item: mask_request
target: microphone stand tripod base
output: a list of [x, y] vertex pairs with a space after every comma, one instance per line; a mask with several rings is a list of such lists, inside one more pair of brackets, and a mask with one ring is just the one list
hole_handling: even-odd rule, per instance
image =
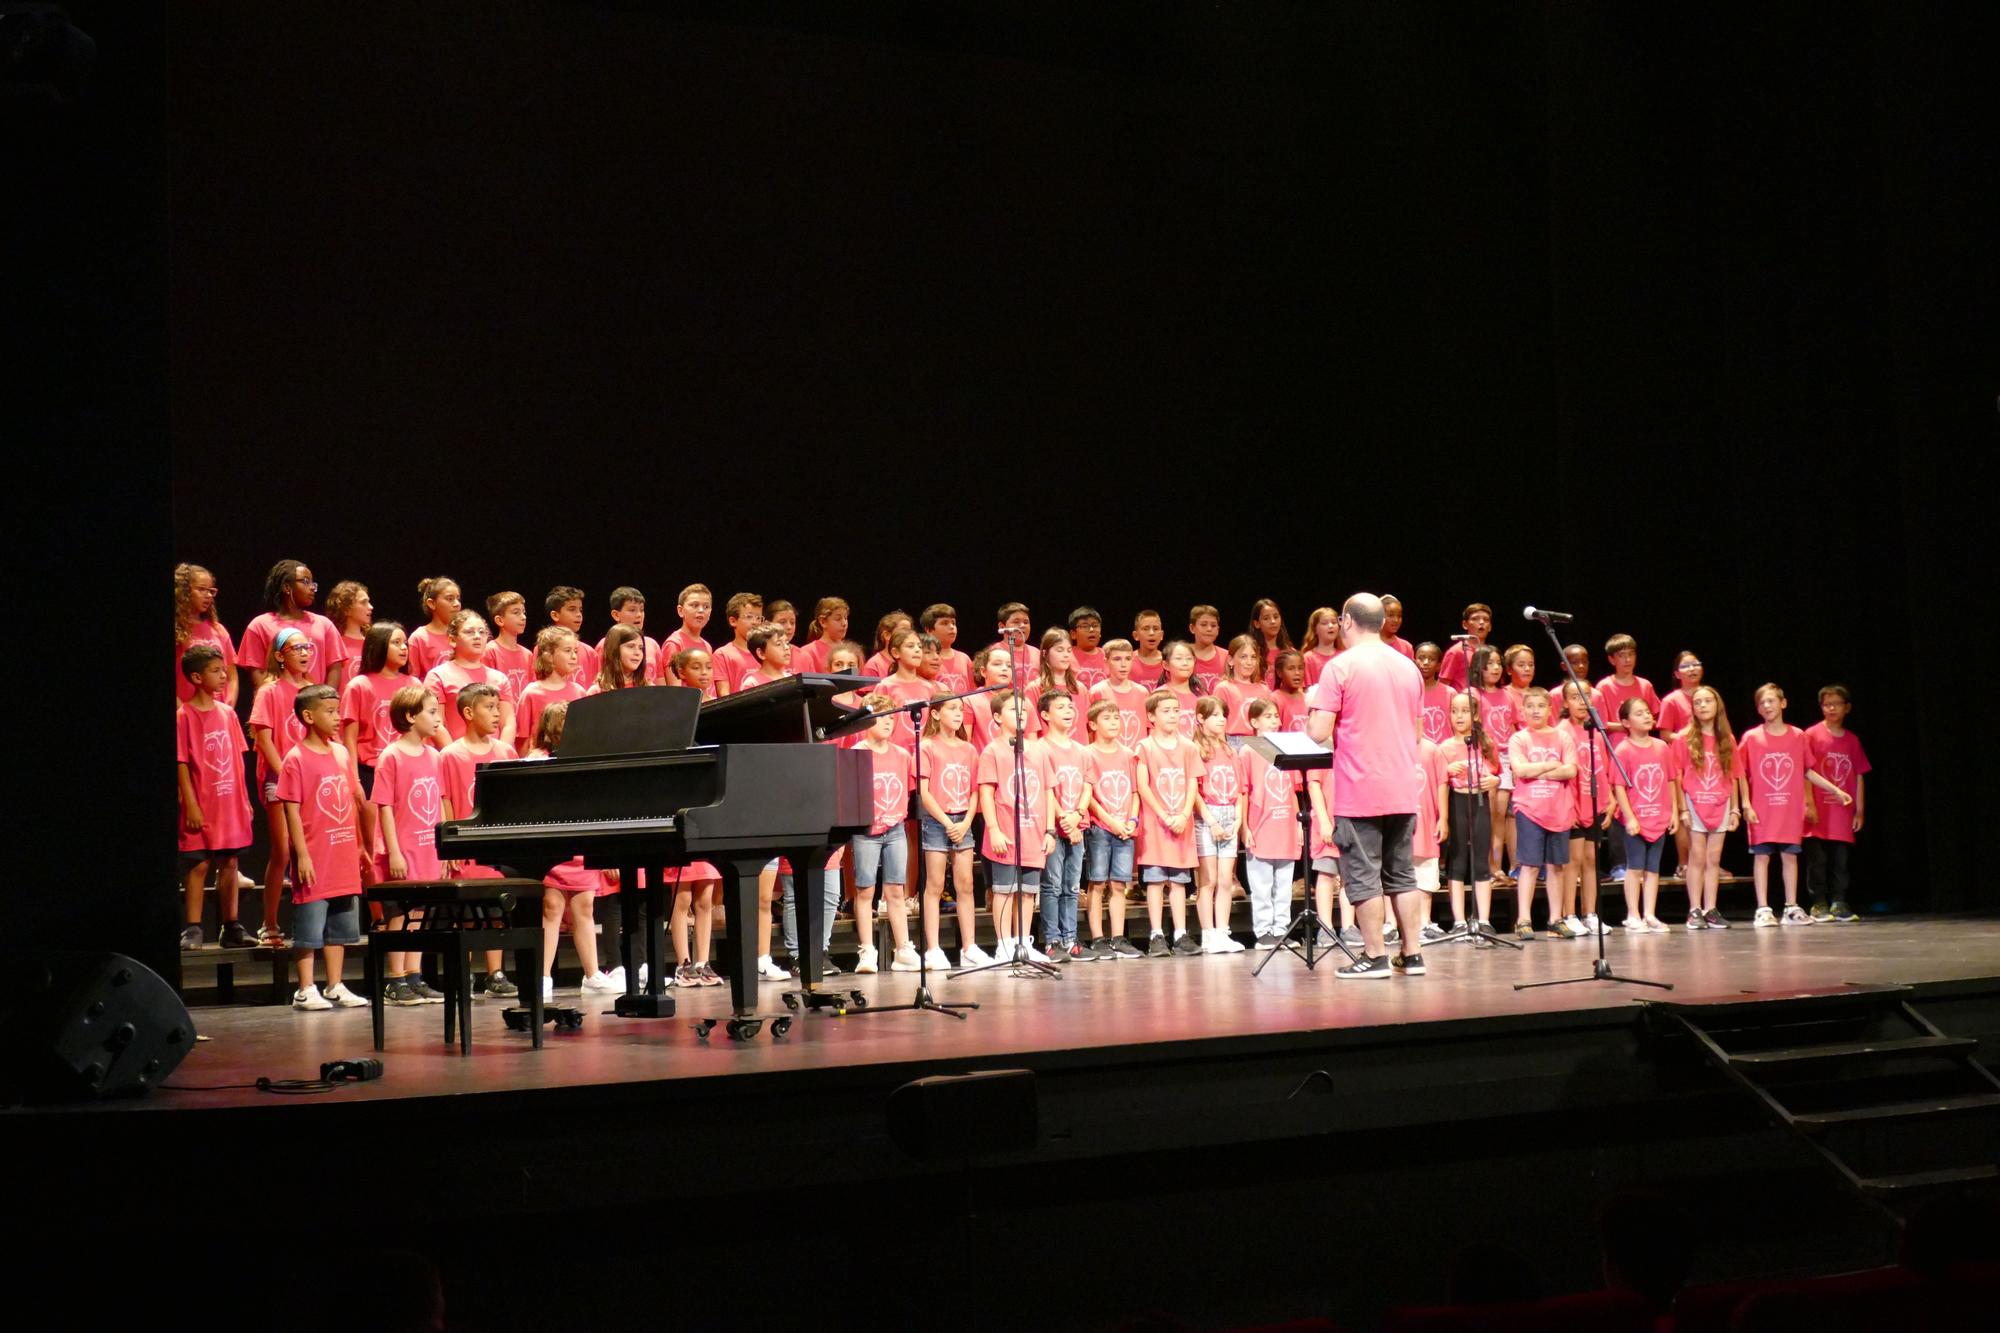
[[[1315, 891], [1308, 885], [1306, 903], [1291, 922], [1276, 948], [1269, 952], [1253, 972], [1253, 977], [1258, 976], [1281, 952], [1294, 954], [1303, 960], [1309, 972], [1329, 954], [1336, 950], [1345, 955], [1350, 963], [1358, 963], [1359, 959], [1318, 912], [1311, 895]], [[1331, 941], [1330, 947], [1322, 942], [1322, 938]]]
[[1589, 976], [1519, 983], [1515, 984], [1514, 989], [1518, 990], [1578, 983], [1590, 981], [1605, 981], [1654, 987], [1671, 991], [1675, 987], [1670, 983], [1621, 976], [1615, 973], [1605, 958], [1593, 959], [1593, 973]]

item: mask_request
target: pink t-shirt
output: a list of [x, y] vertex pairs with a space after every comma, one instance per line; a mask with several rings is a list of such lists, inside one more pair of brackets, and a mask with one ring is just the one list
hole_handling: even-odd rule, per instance
[[[875, 690], [901, 704], [905, 704], [928, 700], [937, 692], [933, 682], [919, 678], [913, 681], [901, 681], [890, 675]], [[892, 743], [906, 754], [913, 754], [917, 743], [919, 726], [914, 715], [906, 712], [895, 715], [892, 734]]]
[[940, 654], [938, 672], [934, 682], [938, 691], [944, 693], [960, 693], [972, 687], [972, 664], [968, 655], [954, 648]]
[[[1038, 679], [1040, 671], [1041, 653], [1039, 648], [1032, 644], [1024, 642], [1013, 649], [1014, 680], [1018, 684]], [[1000, 650], [1003, 654], [1008, 650], [1005, 643], [997, 640], [988, 648]]]
[[337, 627], [322, 614], [308, 611], [303, 620], [280, 617], [271, 612], [260, 614], [246, 627], [243, 640], [236, 659], [238, 663], [256, 670], [267, 670], [276, 636], [284, 628], [303, 630], [313, 648], [306, 672], [313, 683], [326, 684], [330, 671], [346, 658], [346, 642]]
[[976, 808], [976, 775], [980, 752], [970, 742], [935, 734], [921, 742], [922, 771], [921, 780], [931, 794], [933, 801], [948, 815], [961, 815]]
[[1180, 707], [1179, 729], [1182, 736], [1192, 741], [1198, 719], [1195, 711], [1199, 698], [1189, 686], [1178, 686], [1163, 681], [1159, 688], [1173, 694], [1179, 703]]
[[[442, 817], [443, 790], [440, 775], [440, 755], [428, 745], [422, 745], [414, 755], [393, 744], [383, 749], [377, 761], [372, 797], [374, 804], [393, 810], [397, 845], [406, 865], [406, 878], [413, 880], [441, 879], [441, 864], [436, 845], [436, 829]], [[377, 854], [378, 873], [386, 880], [390, 875], [386, 850]]]
[[1300, 853], [1301, 832], [1298, 820], [1300, 785], [1296, 774], [1277, 768], [1261, 755], [1246, 749], [1240, 753], [1247, 801], [1242, 840], [1250, 855], [1269, 861], [1296, 861]]
[[[667, 636], [660, 645], [662, 660], [662, 679], [671, 674], [669, 665], [673, 657], [681, 652], [694, 650], [711, 651], [709, 645], [701, 635], [690, 631], [683, 625]], [[798, 664], [805, 648], [801, 646], [794, 649], [794, 668], [801, 670], [808, 669]]]
[[1475, 791], [1486, 776], [1497, 776], [1502, 772], [1497, 750], [1490, 758], [1481, 750], [1474, 750], [1472, 763], [1455, 774], [1451, 772], [1453, 764], [1466, 764], [1467, 747], [1463, 738], [1453, 735], [1439, 749], [1447, 779], [1456, 791], [1465, 792]]
[[994, 838], [996, 830], [1011, 840], [1014, 832], [1015, 792], [1015, 768], [1012, 747], [996, 740], [980, 754], [977, 771], [978, 786], [993, 788], [994, 819], [985, 823], [982, 841], [982, 855], [990, 862], [1036, 869], [1045, 864], [1046, 808], [1042, 766], [1037, 760], [1038, 747], [1028, 747], [1023, 756], [1024, 799], [1019, 808], [1020, 847], [997, 852]]
[[383, 748], [396, 740], [397, 733], [389, 717], [389, 704], [399, 689], [419, 683], [408, 675], [399, 673], [387, 675], [377, 672], [357, 676], [342, 688], [339, 718], [344, 726], [349, 723], [355, 723], [354, 745], [356, 761], [365, 766], [373, 766]]
[[1452, 738], [1450, 718], [1450, 700], [1457, 691], [1440, 680], [1425, 687], [1421, 699], [1424, 738], [1442, 746]]
[[1381, 636], [1383, 642], [1396, 651], [1413, 662], [1415, 661], [1414, 648], [1410, 643], [1398, 635], [1385, 635]]
[[1525, 779], [1517, 776], [1523, 764], [1551, 762], [1574, 765], [1577, 761], [1574, 743], [1570, 736], [1557, 728], [1545, 727], [1538, 730], [1520, 729], [1509, 740], [1511, 763], [1516, 773], [1512, 807], [1543, 829], [1552, 832], [1566, 831], [1572, 824], [1572, 779], [1547, 776]]
[[1249, 736], [1253, 730], [1247, 716], [1247, 709], [1252, 700], [1273, 700], [1273, 691], [1262, 683], [1245, 683], [1225, 679], [1216, 686], [1215, 695], [1227, 708], [1226, 734], [1234, 736]]
[[1107, 701], [1117, 705], [1120, 722], [1119, 745], [1128, 752], [1134, 752], [1147, 733], [1144, 703], [1149, 691], [1143, 686], [1129, 681], [1121, 687], [1108, 680], [1092, 688], [1090, 702]]
[[[1314, 788], [1318, 789], [1322, 801], [1330, 817], [1338, 813], [1335, 801], [1337, 784], [1335, 770], [1330, 768], [1308, 770], [1306, 780], [1308, 793]], [[1311, 819], [1310, 858], [1315, 861], [1327, 858], [1339, 859], [1339, 852], [1329, 833], [1323, 835], [1317, 819]]]
[[1670, 750], [1664, 743], [1651, 738], [1645, 746], [1630, 738], [1617, 743], [1615, 753], [1625, 773], [1630, 775], [1630, 786], [1614, 766], [1612, 777], [1613, 783], [1626, 789], [1629, 803], [1640, 825], [1640, 836], [1647, 842], [1655, 841], [1665, 833], [1673, 810], [1671, 788]]
[[[1153, 794], [1167, 810], [1178, 812], [1198, 781], [1200, 758], [1192, 741], [1181, 739], [1170, 751], [1149, 736], [1139, 747], [1137, 760], [1145, 769]], [[1141, 800], [1135, 855], [1138, 864], [1174, 868], [1191, 868], [1196, 864], [1195, 815], [1189, 805], [1189, 819], [1178, 835], [1172, 832], [1150, 806]]]
[[1714, 737], [1705, 737], [1703, 761], [1699, 768], [1694, 765], [1690, 747], [1684, 736], [1677, 736], [1670, 744], [1673, 777], [1681, 786], [1686, 802], [1705, 828], [1714, 831], [1724, 830], [1731, 798], [1732, 774], [1724, 770], [1717, 757]]
[[1504, 753], [1519, 721], [1515, 712], [1512, 698], [1506, 688], [1475, 690], [1482, 710], [1482, 723]]
[[1109, 678], [1107, 656], [1101, 649], [1088, 652], [1073, 649], [1073, 673], [1082, 691], [1087, 692]]
[[792, 664], [795, 671], [801, 674], [826, 672], [825, 664], [831, 649], [831, 642], [823, 637], [807, 643], [794, 645]]
[[732, 640], [713, 651], [711, 655], [714, 676], [718, 684], [718, 694], [725, 693], [733, 694], [741, 690], [744, 678], [756, 669], [757, 663], [747, 649], [740, 647]]
[[1129, 679], [1149, 692], [1158, 686], [1165, 676], [1165, 667], [1164, 658], [1157, 662], [1148, 664], [1135, 655], [1129, 674]]
[[[283, 757], [305, 736], [306, 728], [294, 712], [294, 702], [301, 688], [282, 674], [258, 689], [253, 701], [250, 717], [253, 736], [258, 727], [269, 729], [272, 743], [282, 764]], [[276, 780], [278, 773], [269, 771], [261, 751], [258, 755], [257, 770], [259, 787]]]
[[905, 822], [909, 817], [912, 775], [912, 763], [910, 753], [892, 744], [880, 752], [868, 745], [857, 747], [871, 759], [874, 806], [870, 835], [879, 835]]
[[532, 747], [541, 716], [552, 703], [570, 702], [583, 697], [584, 691], [573, 679], [559, 683], [555, 676], [531, 682], [519, 695], [516, 707], [516, 752], [524, 756]]
[[[1070, 732], [1071, 738], [1080, 744], [1088, 742], [1087, 711], [1088, 698], [1081, 690], [1071, 691], [1064, 689], [1070, 696], [1075, 706]], [[1044, 692], [1040, 681], [1030, 682], [1025, 691], [1028, 710], [1037, 720], [1030, 734], [1039, 735], [1045, 726], [1039, 704]]]
[[[1088, 747], [1071, 740], [1068, 744], [1059, 744], [1045, 736], [1034, 745], [1043, 771], [1045, 789], [1053, 795], [1058, 812], [1087, 814], [1084, 805], [1085, 790], [1088, 777], [1089, 757]], [[1062, 837], [1059, 825], [1054, 831]]]
[[497, 639], [489, 643], [482, 656], [484, 665], [499, 671], [507, 677], [514, 698], [518, 700], [525, 689], [535, 680], [534, 667], [534, 653], [531, 648], [520, 646], [509, 648]]
[[[1092, 789], [1096, 805], [1117, 820], [1134, 819], [1137, 798], [1135, 753], [1121, 745], [1115, 752], [1108, 754], [1092, 745], [1087, 752], [1086, 778]], [[1090, 822], [1116, 836], [1123, 836], [1123, 826], [1110, 823], [1093, 811]]]
[[1413, 771], [1423, 688], [1422, 676], [1413, 663], [1380, 642], [1363, 641], [1329, 662], [1308, 699], [1313, 710], [1339, 714], [1334, 740], [1335, 814], [1358, 817], [1415, 812], [1416, 806], [1408, 775]]
[[1309, 708], [1308, 696], [1303, 692], [1295, 696], [1281, 692], [1273, 695], [1279, 707], [1279, 730], [1291, 732], [1301, 732], [1305, 731]]
[[1465, 641], [1454, 640], [1445, 650], [1441, 659], [1438, 679], [1455, 689], [1463, 689], [1466, 683], [1470, 656], [1481, 645]]
[[1643, 678], [1635, 677], [1631, 685], [1620, 685], [1613, 676], [1606, 676], [1594, 688], [1596, 706], [1608, 729], [1615, 730], [1620, 720], [1619, 711], [1624, 701], [1631, 698], [1643, 699], [1657, 721], [1661, 711], [1660, 701], [1651, 683]]
[[[1822, 721], [1806, 729], [1812, 769], [1852, 797], [1858, 789], [1857, 779], [1872, 770], [1860, 741], [1854, 733], [1846, 730], [1838, 737], [1833, 736]], [[1804, 836], [1849, 843], [1855, 842], [1852, 806], [1845, 805], [1822, 791], [1814, 794], [1817, 819]]]
[[412, 676], [421, 681], [438, 664], [451, 659], [453, 652], [449, 635], [426, 624], [406, 634], [408, 653], [407, 669]]
[[1223, 743], [1200, 761], [1198, 772], [1199, 801], [1211, 805], [1233, 805], [1244, 792], [1244, 779], [1240, 753]]
[[1229, 674], [1229, 660], [1226, 651], [1218, 646], [1211, 649], [1211, 656], [1205, 659], [1196, 653], [1193, 678], [1200, 682], [1200, 692], [1205, 695], [1214, 695], [1216, 687]]
[[[1555, 723], [1555, 728], [1569, 737], [1577, 754], [1578, 774], [1571, 784], [1571, 827], [1597, 824], [1605, 812], [1616, 809], [1611, 777], [1610, 750], [1601, 736], [1593, 745], [1588, 724], [1578, 726], [1564, 718]], [[1593, 764], [1595, 769], [1595, 782], [1593, 788], [1592, 773]]]
[[1737, 743], [1734, 776], [1747, 782], [1756, 822], [1746, 827], [1750, 843], [1797, 843], [1802, 841], [1805, 824], [1806, 774], [1812, 763], [1811, 747], [1805, 731], [1789, 725], [1782, 736], [1775, 736], [1762, 724], [1747, 730]]
[[452, 740], [462, 739], [466, 731], [465, 720], [458, 707], [459, 694], [466, 688], [474, 684], [484, 683], [495, 687], [503, 704], [515, 703], [511, 685], [504, 674], [490, 667], [466, 667], [452, 659], [433, 667], [422, 682], [440, 696], [446, 730]]
[[[1658, 733], [1664, 738], [1670, 738], [1679, 734], [1692, 720], [1690, 692], [1681, 688], [1677, 688], [1661, 701], [1658, 714]], [[1607, 718], [1607, 727], [1611, 721]]]
[[587, 690], [597, 680], [601, 667], [601, 658], [598, 649], [578, 640], [578, 666], [573, 678]]
[[1419, 792], [1419, 805], [1413, 838], [1413, 858], [1421, 860], [1440, 856], [1440, 844], [1437, 835], [1439, 791], [1446, 781], [1446, 759], [1442, 750], [1426, 737], [1418, 741], [1416, 778]]
[[1304, 682], [1308, 694], [1324, 672], [1325, 667], [1339, 656], [1339, 652], [1327, 653], [1308, 648], [1303, 652]]
[[183, 823], [179, 837], [179, 851], [238, 851], [250, 848], [253, 835], [248, 797], [244, 789], [243, 753], [249, 747], [235, 712], [225, 705], [216, 705], [204, 711], [183, 705], [176, 711], [177, 761], [187, 766], [203, 826], [199, 832], [189, 832]]
[[[194, 694], [194, 686], [180, 671], [180, 658], [186, 650], [198, 643], [212, 643], [222, 652], [224, 662], [234, 671], [237, 664], [236, 650], [228, 630], [218, 621], [212, 622], [196, 619], [190, 626], [188, 643], [175, 645], [174, 668], [176, 700], [184, 704]], [[226, 690], [214, 696], [221, 700], [227, 697]]]
[[[476, 781], [478, 769], [493, 762], [513, 759], [513, 753], [493, 738], [486, 753], [475, 753], [467, 740], [461, 738], [450, 743], [440, 752], [438, 764], [439, 780], [453, 820], [470, 818], [476, 808]], [[458, 878], [501, 878], [500, 872], [474, 862], [463, 862]]]
[[323, 754], [299, 743], [285, 755], [278, 779], [278, 799], [297, 804], [307, 854], [311, 860], [315, 879], [310, 886], [294, 885], [291, 900], [297, 904], [359, 894], [362, 890], [360, 853], [357, 832], [357, 809], [359, 798], [350, 773], [350, 759], [344, 747], [335, 743]]

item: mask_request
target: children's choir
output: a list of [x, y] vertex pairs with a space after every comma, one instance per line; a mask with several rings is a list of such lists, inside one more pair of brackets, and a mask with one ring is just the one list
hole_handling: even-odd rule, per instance
[[[804, 671], [856, 672], [880, 678], [843, 702], [885, 709], [877, 724], [839, 742], [868, 754], [877, 804], [872, 826], [816, 870], [832, 908], [848, 878], [860, 948], [855, 971], [878, 970], [872, 916], [883, 914], [893, 971], [949, 967], [939, 927], [950, 894], [963, 967], [1012, 957], [1063, 962], [1242, 951], [1230, 912], [1239, 883], [1247, 886], [1254, 947], [1277, 948], [1292, 914], [1294, 872], [1304, 852], [1320, 907], [1352, 927], [1331, 835], [1331, 771], [1281, 772], [1246, 744], [1262, 731], [1306, 729], [1306, 692], [1344, 647], [1334, 611], [1315, 609], [1296, 645], [1276, 602], [1261, 598], [1226, 642], [1216, 606], [1191, 607], [1184, 638], [1168, 639], [1160, 611], [1142, 610], [1121, 638], [1087, 605], [1035, 638], [1027, 605], [998, 607], [992, 643], [968, 657], [951, 604], [882, 615], [867, 648], [848, 640], [849, 602], [820, 597], [799, 640], [794, 604], [739, 591], [722, 603], [729, 641], [712, 648], [705, 634], [717, 598], [697, 582], [676, 596], [677, 629], [658, 642], [645, 632], [646, 596], [626, 585], [609, 594], [610, 628], [593, 648], [582, 640], [585, 593], [559, 584], [542, 599], [539, 627], [523, 594], [500, 590], [473, 612], [452, 577], [427, 577], [416, 586], [417, 629], [379, 618], [367, 587], [343, 581], [319, 614], [313, 570], [286, 559], [273, 566], [239, 646], [218, 616], [215, 577], [192, 563], [175, 569], [177, 748], [186, 947], [200, 947], [205, 884], [214, 877], [224, 948], [289, 945], [296, 957], [298, 1010], [364, 1003], [340, 982], [343, 948], [360, 940], [359, 896], [367, 882], [498, 874], [436, 853], [437, 825], [472, 810], [483, 765], [557, 755], [569, 704], [602, 691], [675, 683], [717, 698]], [[1539, 686], [1533, 649], [1490, 644], [1491, 607], [1467, 605], [1448, 646], [1400, 639], [1402, 604], [1386, 597], [1383, 642], [1415, 661], [1424, 680], [1417, 767], [1408, 777], [1419, 813], [1415, 857], [1421, 888], [1448, 891], [1450, 920], [1425, 923], [1426, 940], [1489, 924], [1494, 885], [1517, 888], [1517, 932], [1531, 936], [1536, 888], [1543, 888], [1550, 936], [1573, 939], [1611, 929], [1599, 916], [1599, 866], [1623, 882], [1626, 932], [1665, 932], [1656, 904], [1670, 837], [1686, 879], [1688, 932], [1728, 927], [1716, 901], [1724, 836], [1748, 831], [1758, 927], [1852, 921], [1851, 848], [1864, 823], [1867, 755], [1851, 729], [1852, 692], [1835, 683], [1818, 692], [1821, 722], [1804, 731], [1785, 722], [1786, 693], [1774, 682], [1755, 691], [1756, 723], [1737, 736], [1697, 654], [1678, 653], [1667, 698], [1637, 673], [1638, 644], [1620, 633], [1603, 646], [1610, 672], [1589, 684], [1590, 651], [1572, 643], [1553, 687]], [[617, 878], [575, 862], [546, 878], [544, 992], [561, 931], [575, 938], [587, 990], [624, 989], [614, 933], [598, 957], [596, 899], [615, 921]], [[719, 985], [709, 957], [720, 873], [698, 864], [675, 870], [673, 985]], [[252, 797], [262, 806], [269, 848], [257, 931], [239, 918], [240, 860], [253, 843]], [[409, 955], [389, 959], [386, 1000], [399, 1005], [439, 1002]], [[786, 944], [796, 950], [791, 866], [772, 864], [765, 895], [785, 898]], [[1148, 929], [1143, 950], [1127, 939], [1128, 893], [1142, 885]], [[975, 880], [986, 885], [995, 953], [976, 942]], [[497, 952], [487, 957], [486, 995], [517, 994]], [[913, 713], [885, 710], [977, 687], [991, 691]], [[1772, 859], [1777, 859], [1784, 904], [1770, 904]], [[759, 975], [786, 979], [763, 944]], [[290, 940], [280, 934], [278, 905], [290, 893]], [[1799, 903], [1802, 852], [1811, 909]]]

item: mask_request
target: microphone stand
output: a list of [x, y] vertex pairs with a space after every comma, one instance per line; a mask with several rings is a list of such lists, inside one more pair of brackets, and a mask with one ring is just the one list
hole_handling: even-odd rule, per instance
[[[1007, 687], [991, 688], [1013, 688], [1016, 728], [1012, 743], [1014, 770], [1014, 798], [1010, 805], [1016, 874], [1016, 929], [1020, 930], [1021, 905], [1017, 900], [1026, 893], [1021, 840], [1021, 805], [1025, 792], [1025, 740], [1024, 693], [1017, 678]], [[1016, 951], [1011, 959], [997, 959], [992, 963], [947, 973], [950, 980], [1001, 967], [1010, 967], [1014, 976], [1060, 979], [1062, 970], [1050, 964], [1033, 962], [1027, 956], [1027, 938], [1023, 935], [1016, 937]], [[1018, 631], [1008, 629], [1007, 634], [1010, 662], [1018, 660], [1016, 651]]]
[[[920, 804], [922, 791], [921, 756], [923, 713], [941, 703], [991, 692], [1003, 687], [980, 687], [937, 699], [924, 699], [886, 709], [869, 709], [858, 712], [832, 726], [819, 729], [817, 733], [823, 739], [843, 734], [851, 728], [843, 724], [860, 721], [863, 712], [870, 722], [899, 713], [910, 713], [918, 740], [913, 749], [913, 788]], [[927, 950], [919, 949], [920, 962], [917, 989], [908, 1003], [859, 1007], [842, 1012], [873, 1014], [906, 1011], [927, 1011], [963, 1021], [968, 1016], [958, 1010], [980, 1008], [976, 1002], [938, 1002], [928, 988]]]
[[[1465, 737], [1467, 783], [1463, 832], [1465, 845], [1464, 871], [1467, 891], [1475, 894], [1473, 909], [1462, 932], [1449, 933], [1432, 944], [1467, 943], [1485, 947], [1502, 946], [1521, 951], [1524, 944], [1500, 935], [1482, 920], [1478, 914], [1474, 873], [1473, 815], [1477, 808], [1474, 801], [1488, 799], [1473, 780], [1482, 770], [1473, 731], [1469, 728]], [[1468, 655], [1468, 674], [1462, 692], [1467, 697], [1472, 717], [1478, 718], [1480, 703], [1473, 691]], [[1459, 793], [1448, 781], [1448, 799], [1455, 804]], [[1455, 818], [1457, 812], [1448, 805], [1448, 812]]]
[[[1603, 739], [1606, 755], [1628, 787], [1632, 784], [1629, 776], [1611, 745], [1603, 722], [1589, 692], [1562, 651], [1562, 646], [1549, 615], [1543, 613], [1528, 617], [1539, 622], [1555, 648], [1555, 654], [1570, 682], [1577, 685], [1588, 712], [1593, 747], [1599, 737]], [[1647, 986], [1669, 990], [1675, 988], [1669, 983], [1617, 975], [1605, 959], [1605, 942], [1608, 932], [1603, 928], [1602, 907], [1603, 886], [1600, 879], [1599, 928], [1596, 932], [1597, 952], [1591, 975], [1586, 976], [1514, 984], [1516, 990], [1597, 981], [1606, 981]], [[1597, 803], [1595, 752], [1593, 748], [1590, 779], [1593, 813]]]

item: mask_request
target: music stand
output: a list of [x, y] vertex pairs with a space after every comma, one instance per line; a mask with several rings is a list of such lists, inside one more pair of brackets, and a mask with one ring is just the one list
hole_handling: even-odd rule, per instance
[[[1302, 837], [1300, 858], [1301, 880], [1305, 889], [1302, 908], [1286, 929], [1277, 948], [1269, 952], [1252, 973], [1257, 977], [1282, 950], [1300, 956], [1310, 972], [1331, 951], [1320, 942], [1322, 934], [1353, 964], [1359, 960], [1318, 912], [1311, 868], [1310, 802], [1301, 800], [1299, 817]], [[1295, 732], [1266, 732], [1250, 736], [1245, 747], [1261, 755], [1282, 771], [1308, 771], [1332, 767], [1332, 750], [1315, 743], [1306, 735]]]

